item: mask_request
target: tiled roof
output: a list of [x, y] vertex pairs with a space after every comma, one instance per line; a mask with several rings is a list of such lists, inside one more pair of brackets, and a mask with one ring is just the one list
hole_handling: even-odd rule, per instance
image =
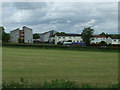
[[105, 38], [105, 36], [103, 35], [93, 35], [93, 37], [100, 38]]
[[55, 34], [58, 36], [81, 36], [81, 34]]
[[120, 39], [120, 36], [111, 36], [112, 39]]

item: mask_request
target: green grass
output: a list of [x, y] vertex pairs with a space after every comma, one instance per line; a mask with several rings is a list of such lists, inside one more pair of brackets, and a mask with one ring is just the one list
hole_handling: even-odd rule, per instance
[[3, 81], [7, 82], [12, 80], [16, 81], [20, 79], [21, 77], [27, 80], [32, 80], [32, 81], [37, 83], [38, 82], [55, 80], [56, 79], [63, 79], [77, 82], [79, 84], [85, 83], [89, 83], [96, 86], [104, 87], [112, 84], [117, 82], [118, 77], [118, 53], [116, 52], [105, 52], [91, 51], [93, 52], [88, 51], [84, 51], [66, 50], [61, 50], [53, 49], [55, 50], [50, 49], [30, 48], [25, 48], [19, 47], [21, 48], [8, 47], [4, 47], [2, 48], [3, 76]]

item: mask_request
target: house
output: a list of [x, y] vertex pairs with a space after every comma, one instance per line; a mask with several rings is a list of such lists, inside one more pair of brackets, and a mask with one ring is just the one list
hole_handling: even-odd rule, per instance
[[120, 36], [110, 36], [112, 37], [108, 37], [107, 40], [107, 44], [120, 44]]
[[50, 36], [52, 36], [57, 32], [54, 30], [53, 30], [40, 34], [40, 41], [43, 42], [49, 42], [50, 40]]
[[54, 40], [56, 45], [59, 43], [68, 42], [66, 41], [75, 42], [82, 42], [83, 41], [81, 37], [81, 34], [56, 34], [52, 37], [51, 38], [50, 40], [52, 40], [50, 41]]
[[106, 37], [103, 35], [93, 35], [93, 37], [91, 39], [91, 44], [94, 43], [96, 44], [102, 41], [105, 41], [106, 43]]
[[18, 42], [19, 37], [20, 38], [22, 42], [29, 43], [33, 43], [33, 33], [32, 29], [25, 26], [23, 26], [21, 30], [18, 28], [10, 32], [10, 41], [13, 42]]

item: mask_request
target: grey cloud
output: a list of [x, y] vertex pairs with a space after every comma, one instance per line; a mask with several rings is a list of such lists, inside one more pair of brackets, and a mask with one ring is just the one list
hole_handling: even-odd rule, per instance
[[40, 2], [36, 3], [38, 2], [17, 2], [13, 3], [13, 6], [18, 9], [25, 10], [31, 10], [32, 8], [32, 10], [36, 9], [40, 9], [44, 7], [46, 7], [46, 3], [44, 2], [38, 3]]
[[[28, 26], [33, 27], [34, 32], [44, 32], [49, 30], [54, 29], [57, 31], [64, 31], [70, 33], [81, 33], [84, 28], [85, 27], [89, 27], [87, 26], [91, 25], [91, 27], [95, 29], [95, 33], [99, 33], [102, 31], [104, 31], [108, 33], [117, 33], [117, 14], [118, 16], [117, 7], [117, 3], [59, 3], [39, 2], [32, 2], [28, 3], [24, 2], [18, 3], [7, 3], [3, 4], [3, 16], [4, 14], [3, 21], [3, 25], [7, 27], [6, 28], [8, 32], [17, 26], [22, 27], [23, 25], [27, 25]], [[95, 20], [95, 22], [91, 24], [88, 24], [91, 20]], [[66, 21], [70, 21], [69, 23]], [[8, 7], [5, 6], [9, 5], [8, 6]], [[18, 14], [18, 16], [15, 15]], [[25, 13], [22, 13], [23, 12]]]

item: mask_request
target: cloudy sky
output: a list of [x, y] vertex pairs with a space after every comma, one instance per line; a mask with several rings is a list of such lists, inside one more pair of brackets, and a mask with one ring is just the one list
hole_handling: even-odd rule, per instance
[[23, 26], [27, 26], [31, 28], [32, 28], [34, 33], [42, 33], [50, 30], [54, 30], [62, 32], [73, 33], [81, 33], [84, 28], [89, 26], [95, 30], [95, 34], [98, 34], [102, 32], [111, 33], [118, 33], [118, 3], [116, 2], [93, 2], [3, 2], [2, 5], [2, 23], [8, 33], [12, 30], [17, 29], [15, 28], [20, 28]]

